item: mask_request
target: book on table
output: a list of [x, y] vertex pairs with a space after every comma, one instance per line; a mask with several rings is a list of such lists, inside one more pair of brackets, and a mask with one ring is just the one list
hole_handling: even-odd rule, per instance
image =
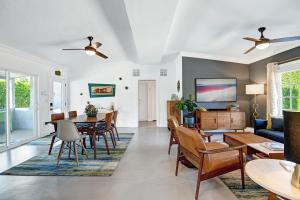
[[272, 151], [283, 151], [284, 149], [284, 145], [282, 143], [274, 142], [264, 142], [260, 144], [262, 145], [262, 146]]

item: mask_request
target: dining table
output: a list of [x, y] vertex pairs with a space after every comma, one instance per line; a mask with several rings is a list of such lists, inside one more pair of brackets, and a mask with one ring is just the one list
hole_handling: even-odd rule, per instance
[[[94, 154], [94, 158], [95, 160], [97, 158], [96, 153], [96, 124], [102, 122], [104, 122], [106, 113], [99, 113], [94, 117], [89, 117], [86, 115], [85, 114], [76, 116], [77, 117], [69, 118], [65, 119], [68, 120], [69, 120], [75, 123], [76, 124], [88, 124], [92, 125], [88, 127], [88, 131], [86, 131], [86, 134], [92, 136], [93, 146]], [[47, 124], [53, 124], [56, 128], [57, 121], [60, 121], [58, 120], [54, 120], [56, 121], [51, 121], [44, 123]]]

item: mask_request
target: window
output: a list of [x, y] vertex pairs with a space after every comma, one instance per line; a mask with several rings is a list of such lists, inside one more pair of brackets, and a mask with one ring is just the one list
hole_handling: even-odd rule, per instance
[[300, 110], [300, 70], [295, 70], [297, 71], [290, 71], [284, 72], [281, 74], [282, 90], [282, 103], [283, 109], [287, 109]]

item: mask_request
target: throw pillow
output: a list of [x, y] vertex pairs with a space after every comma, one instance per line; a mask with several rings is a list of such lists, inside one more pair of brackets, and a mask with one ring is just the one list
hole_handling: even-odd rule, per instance
[[272, 129], [272, 118], [270, 113], [269, 112], [267, 119], [267, 129]]

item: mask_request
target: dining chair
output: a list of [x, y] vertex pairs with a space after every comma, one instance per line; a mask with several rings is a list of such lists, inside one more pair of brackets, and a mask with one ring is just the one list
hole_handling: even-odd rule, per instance
[[[180, 126], [183, 126], [183, 124], [179, 124], [179, 123], [176, 117], [172, 116], [171, 115], [168, 119], [168, 126], [170, 129], [171, 134], [170, 135], [169, 146], [168, 150], [168, 154], [170, 154], [171, 146], [174, 144], [178, 144], [178, 139], [176, 135], [176, 128]], [[207, 138], [208, 142], [211, 142], [211, 135], [206, 133], [202, 130], [201, 130], [194, 128], [188, 128], [194, 131], [194, 132], [199, 134], [206, 140]]]
[[[110, 112], [105, 114], [105, 122], [103, 123], [98, 123], [96, 126], [96, 136], [103, 136], [106, 148], [107, 154], [110, 154], [108, 145], [107, 140], [107, 135], [109, 134], [111, 138], [113, 146], [114, 149], [116, 145], [116, 143], [115, 138], [111, 124], [112, 118], [112, 113]], [[95, 139], [97, 138], [94, 138], [94, 145], [95, 143]]]
[[118, 111], [114, 110], [116, 111], [113, 111], [112, 120], [113, 120], [111, 125], [114, 130], [115, 130], [118, 141], [120, 140], [119, 137], [117, 128], [116, 124], [117, 126], [117, 121]]
[[242, 149], [246, 146], [244, 145], [233, 147], [228, 147], [227, 145], [216, 142], [211, 142], [205, 143], [203, 137], [199, 134], [195, 134], [194, 131], [184, 127], [176, 127], [176, 132], [179, 142], [179, 146], [177, 156], [175, 176], [179, 175], [178, 174], [178, 170], [179, 162], [182, 158], [186, 159], [194, 165], [198, 170], [196, 189], [195, 198], [197, 200], [198, 198], [200, 187], [200, 182], [226, 173], [239, 169], [240, 169], [241, 173], [241, 177], [242, 187], [244, 190], [244, 159]]
[[57, 136], [62, 142], [58, 156], [57, 161], [57, 165], [59, 165], [59, 162], [63, 154], [65, 145], [69, 148], [69, 152], [72, 151], [72, 146], [68, 145], [68, 144], [72, 143], [74, 149], [73, 149], [77, 166], [79, 165], [78, 157], [77, 144], [76, 142], [80, 141], [80, 145], [82, 148], [82, 150], [87, 158], [88, 160], [88, 156], [82, 140], [83, 136], [78, 130], [74, 123], [72, 121], [66, 120], [61, 120], [57, 122]]
[[56, 121], [65, 119], [64, 113], [54, 113], [56, 114], [51, 114], [51, 122], [56, 122], [52, 124], [55, 126], [54, 127], [54, 131], [51, 142], [49, 149], [48, 155], [51, 155], [52, 150], [55, 140], [55, 139], [57, 135], [57, 125]]

